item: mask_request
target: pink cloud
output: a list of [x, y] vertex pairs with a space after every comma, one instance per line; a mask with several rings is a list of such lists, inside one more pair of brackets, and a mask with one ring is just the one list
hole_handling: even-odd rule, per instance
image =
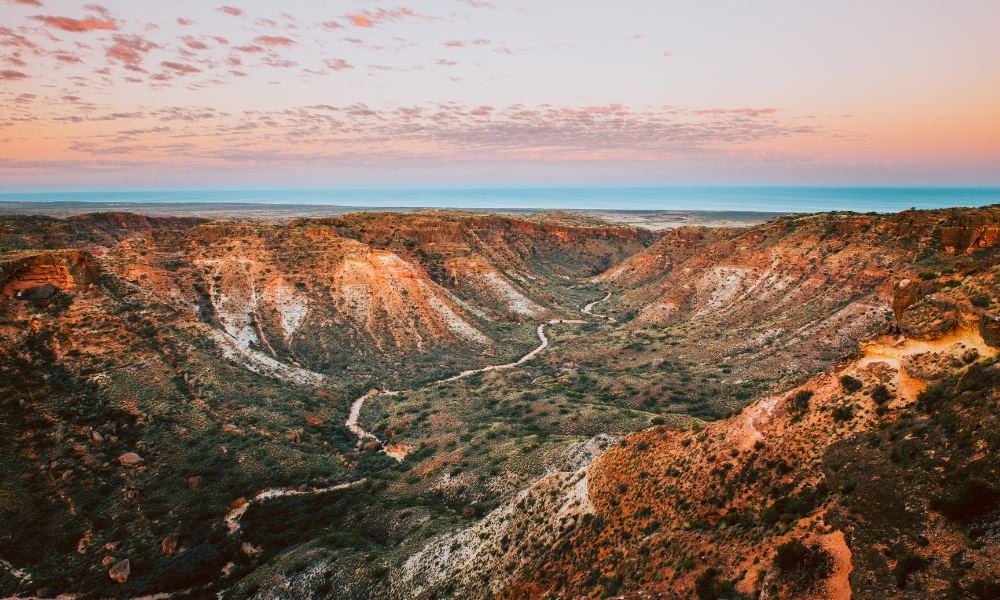
[[453, 66], [458, 64], [458, 62], [445, 59], [439, 59], [435, 61], [435, 63], [442, 66]]
[[452, 40], [444, 43], [445, 47], [455, 47], [460, 48], [465, 47], [466, 43], [465, 41], [457, 40]]
[[0, 26], [0, 46], [17, 47], [33, 49], [37, 47], [34, 43], [24, 36], [16, 33], [11, 29], [6, 27]]
[[264, 52], [264, 48], [260, 46], [256, 45], [244, 45], [234, 47], [234, 51], [235, 50], [246, 53], [257, 53]]
[[776, 108], [764, 108], [760, 109], [748, 108], [740, 109], [701, 109], [693, 111], [694, 114], [699, 116], [708, 115], [740, 115], [754, 117], [765, 115], [772, 115], [778, 112]]
[[11, 4], [16, 4], [32, 6], [39, 7], [43, 6], [43, 3], [39, 0], [11, 0]]
[[219, 11], [232, 16], [243, 16], [244, 12], [243, 10], [238, 8], [228, 6], [224, 6], [217, 9]]
[[162, 61], [160, 65], [179, 74], [201, 73], [201, 70], [193, 66], [169, 61]]
[[52, 54], [58, 61], [66, 63], [82, 63], [83, 61], [78, 57], [68, 52], [64, 51], [57, 51]]
[[194, 37], [189, 35], [181, 38], [184, 42], [186, 46], [193, 49], [200, 50], [208, 49], [208, 45]]
[[463, 2], [473, 8], [481, 9], [482, 8], [487, 8], [494, 9], [496, 8], [495, 4], [489, 2], [473, 0], [460, 0]]
[[137, 70], [145, 55], [152, 50], [160, 47], [160, 46], [138, 35], [114, 35], [112, 39], [115, 43], [111, 46], [106, 48], [106, 56], [111, 59], [120, 61], [131, 70]]
[[350, 14], [346, 17], [351, 20], [354, 25], [358, 27], [372, 27], [374, 23], [369, 17], [363, 14]]
[[[62, 16], [38, 15], [29, 17], [29, 19], [40, 21], [47, 25], [64, 31], [77, 33], [95, 30], [118, 30], [117, 21], [109, 16], [106, 10], [98, 11], [102, 13], [103, 19], [92, 16], [87, 16], [80, 20]], [[100, 8], [93, 5], [88, 5], [88, 8]]]
[[30, 77], [28, 75], [22, 72], [11, 70], [4, 69], [6, 70], [0, 70], [0, 80], [5, 80], [5, 81], [22, 79]]
[[220, 36], [213, 36], [213, 38], [218, 44], [223, 45], [228, 45], [229, 41], [225, 38]]
[[269, 46], [286, 46], [295, 45], [294, 41], [286, 37], [278, 36], [259, 36], [254, 39], [255, 42]]
[[349, 64], [343, 59], [330, 59], [323, 61], [326, 67], [334, 71], [339, 71], [347, 69], [354, 69], [354, 66]]
[[343, 28], [345, 27], [336, 21], [329, 21], [321, 23], [322, 26], [328, 29], [336, 29]]
[[288, 60], [283, 60], [267, 57], [262, 60], [262, 63], [268, 66], [279, 68], [287, 68], [299, 65], [296, 62]]
[[194, 21], [187, 19], [178, 17], [176, 20], [177, 23], [182, 26], [189, 26], [194, 24]]
[[408, 17], [418, 17], [419, 15], [410, 9], [401, 7], [390, 11], [381, 8], [374, 11], [364, 10], [344, 16], [356, 27], [373, 27], [377, 22], [397, 20]]

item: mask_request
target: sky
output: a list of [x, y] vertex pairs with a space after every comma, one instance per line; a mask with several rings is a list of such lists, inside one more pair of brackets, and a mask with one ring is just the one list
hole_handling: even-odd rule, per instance
[[701, 1], [537, 1], [529, 3], [478, 0], [255, 2], [166, 0], [93, 3], [49, 0], [0, 0], [0, 190], [145, 188], [619, 184], [914, 185], [997, 186], [1000, 180], [1000, 4], [994, 0], [789, 2]]

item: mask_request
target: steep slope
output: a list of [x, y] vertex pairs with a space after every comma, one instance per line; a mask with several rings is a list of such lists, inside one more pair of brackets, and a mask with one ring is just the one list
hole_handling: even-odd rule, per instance
[[815, 379], [746, 407], [737, 416], [686, 432], [657, 428], [628, 437], [585, 470], [592, 512], [583, 526], [554, 531], [555, 541], [520, 550], [535, 557], [522, 566], [502, 597], [519, 598], [635, 593], [636, 598], [658, 593], [666, 597], [726, 598], [739, 594], [769, 598], [997, 597], [1000, 497], [995, 477], [1000, 461], [1000, 423], [997, 418], [1000, 386], [995, 330], [996, 266], [982, 265], [942, 277], [927, 271], [921, 295], [907, 278], [895, 284], [894, 302], [900, 322], [862, 344], [858, 354]]
[[710, 363], [731, 370], [741, 380], [793, 378], [824, 370], [832, 361], [854, 350], [857, 340], [893, 318], [889, 312], [894, 294], [893, 283], [907, 277], [915, 281], [919, 272], [974, 267], [982, 254], [992, 256], [1000, 208], [907, 211], [892, 215], [840, 213], [813, 215], [789, 215], [754, 228], [739, 230], [678, 229], [667, 233], [650, 248], [595, 278], [596, 285], [617, 291], [609, 309], [635, 331], [661, 330], [684, 340], [697, 340], [688, 353], [696, 363]]
[[[562, 238], [541, 229], [526, 234], [508, 219], [491, 222], [496, 232], [517, 231], [517, 246], [481, 250], [505, 257], [500, 268], [482, 259], [480, 269], [493, 283], [468, 285], [468, 292], [427, 272], [444, 273], [445, 252], [432, 258], [399, 242], [389, 247], [356, 239], [374, 217], [355, 217], [352, 229], [302, 221], [288, 227], [102, 214], [62, 220], [26, 217], [4, 218], [0, 256], [0, 430], [10, 442], [0, 452], [0, 590], [5, 594], [138, 596], [190, 588], [218, 590], [253, 573], [282, 547], [268, 543], [253, 545], [256, 507], [250, 507], [245, 544], [225, 521], [231, 507], [268, 489], [336, 489], [360, 494], [369, 510], [379, 506], [364, 480], [388, 480], [398, 463], [382, 454], [365, 450], [344, 426], [350, 400], [371, 387], [401, 389], [468, 368], [515, 358], [537, 343], [534, 320], [557, 315], [579, 293], [550, 279], [516, 279], [514, 269], [545, 269], [544, 252], [557, 252]], [[560, 265], [593, 271], [591, 264], [619, 256], [635, 242], [588, 229], [579, 238], [599, 237], [597, 257], [584, 252]], [[474, 238], [469, 215], [454, 215], [446, 219], [406, 221], [413, 236], [435, 241], [443, 227]], [[438, 496], [427, 501], [436, 513], [445, 511], [450, 498]]]

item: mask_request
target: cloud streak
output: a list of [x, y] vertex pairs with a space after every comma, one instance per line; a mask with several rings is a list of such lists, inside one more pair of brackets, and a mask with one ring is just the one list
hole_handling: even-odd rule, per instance
[[120, 62], [129, 70], [141, 71], [140, 66], [147, 54], [160, 46], [138, 35], [112, 35], [114, 44], [106, 48], [106, 55], [109, 59]]
[[[773, 108], [687, 110], [667, 107], [636, 110], [620, 104], [579, 107], [465, 105], [450, 103], [376, 109], [365, 104], [305, 106], [283, 110], [228, 115], [211, 108], [168, 107], [154, 111], [84, 115], [77, 121], [122, 120], [129, 122], [129, 139], [141, 139], [140, 144], [123, 144], [122, 136], [84, 135], [67, 146], [69, 152], [95, 157], [128, 154], [132, 160], [224, 165], [329, 164], [347, 160], [396, 161], [625, 160], [663, 160], [692, 153], [741, 152], [761, 144], [794, 137], [831, 135], [819, 127], [806, 127], [784, 122]], [[165, 61], [159, 64], [175, 76], [199, 72], [190, 65]], [[161, 128], [155, 122], [180, 122], [179, 127]]]
[[373, 11], [369, 10], [364, 10], [354, 13], [350, 13], [344, 16], [353, 26], [366, 28], [373, 27], [377, 24], [384, 21], [394, 21], [406, 18], [417, 17], [421, 16], [410, 9], [401, 7], [392, 10], [378, 9]]
[[76, 19], [64, 16], [38, 15], [29, 17], [29, 19], [39, 21], [50, 27], [68, 32], [76, 33], [100, 30], [118, 31], [118, 22], [111, 17], [107, 9], [96, 5], [88, 5], [87, 8], [99, 13], [102, 17], [87, 16], [82, 19]]

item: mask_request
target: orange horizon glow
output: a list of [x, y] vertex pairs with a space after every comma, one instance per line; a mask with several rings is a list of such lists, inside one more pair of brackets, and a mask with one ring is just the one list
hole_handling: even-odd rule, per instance
[[[583, 15], [564, 2], [533, 11], [496, 3], [428, 2], [418, 12], [407, 7], [339, 9], [249, 2], [234, 6], [204, 6], [196, 3], [103, 5], [35, 0], [15, 0], [0, 7], [0, 187], [28, 187], [103, 173], [115, 184], [124, 174], [138, 181], [184, 180], [187, 172], [211, 179], [211, 168], [231, 179], [241, 172], [263, 179], [302, 171], [312, 181], [336, 183], [364, 180], [403, 183], [416, 164], [444, 183], [495, 174], [502, 179], [539, 178], [527, 163], [553, 164], [553, 177], [696, 182], [788, 182], [1000, 184], [1000, 41], [991, 33], [1000, 20], [1000, 8], [984, 1], [946, 10], [931, 2], [914, 3], [906, 16], [861, 3], [843, 5], [844, 14], [817, 7], [753, 12], [733, 1], [722, 16], [700, 8], [632, 3], [620, 14]], [[798, 20], [814, 29], [805, 37], [794, 26]], [[839, 52], [828, 49], [834, 38], [845, 42]]]

